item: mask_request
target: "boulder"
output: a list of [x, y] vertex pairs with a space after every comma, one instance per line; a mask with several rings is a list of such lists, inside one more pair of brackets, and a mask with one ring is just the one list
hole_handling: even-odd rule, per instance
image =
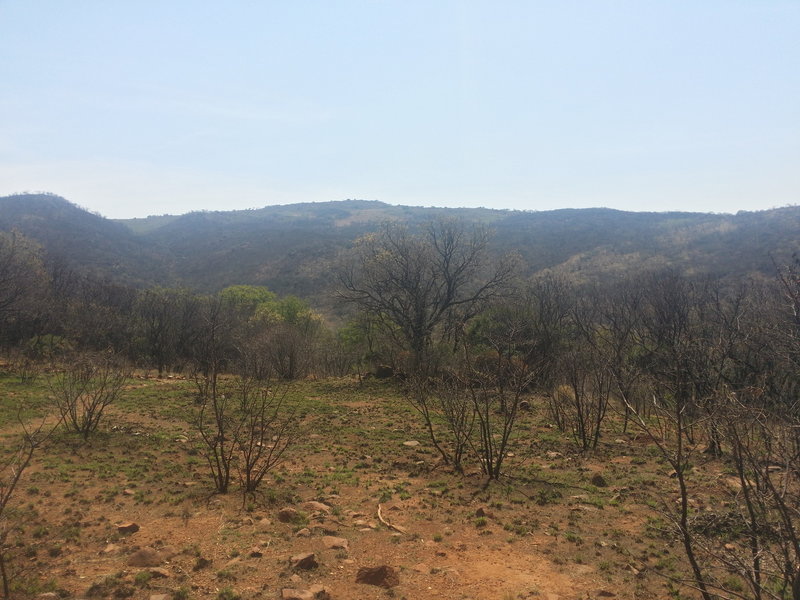
[[300, 513], [295, 509], [291, 507], [285, 507], [279, 511], [277, 516], [279, 521], [285, 523], [290, 523], [297, 522], [300, 518]]
[[338, 549], [349, 550], [349, 544], [348, 540], [344, 538], [326, 535], [322, 539], [323, 544], [326, 548], [331, 549]]
[[129, 556], [126, 562], [127, 565], [133, 567], [159, 567], [165, 560], [162, 554], [151, 548], [142, 548]]
[[395, 587], [400, 584], [398, 573], [392, 566], [382, 565], [377, 567], [361, 567], [358, 571], [356, 577], [356, 583], [367, 584], [387, 588]]
[[124, 534], [130, 534], [138, 532], [140, 529], [139, 525], [133, 522], [126, 522], [117, 525], [117, 532]]
[[316, 568], [318, 565], [314, 553], [305, 553], [301, 554], [295, 555], [289, 559], [290, 564], [293, 569], [299, 569], [308, 570]]

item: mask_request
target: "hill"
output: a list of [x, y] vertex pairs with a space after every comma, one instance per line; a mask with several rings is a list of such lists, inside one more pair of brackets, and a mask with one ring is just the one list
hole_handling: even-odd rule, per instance
[[359, 236], [374, 230], [384, 221], [393, 220], [418, 225], [442, 217], [484, 224], [493, 230], [496, 252], [518, 252], [524, 260], [526, 275], [548, 270], [567, 273], [581, 281], [602, 280], [649, 269], [669, 267], [690, 273], [705, 273], [735, 278], [759, 274], [772, 276], [773, 258], [781, 264], [800, 249], [800, 206], [732, 214], [627, 212], [609, 209], [568, 209], [536, 212], [484, 209], [456, 209], [395, 206], [376, 201], [351, 200], [274, 206], [242, 211], [198, 212], [114, 221], [91, 213], [54, 195], [22, 195], [0, 198], [0, 229], [15, 229], [37, 240], [51, 256], [57, 255], [75, 267], [139, 285], [182, 285], [209, 292], [235, 283], [265, 285], [282, 294], [291, 293], [306, 297], [323, 306], [337, 254]]

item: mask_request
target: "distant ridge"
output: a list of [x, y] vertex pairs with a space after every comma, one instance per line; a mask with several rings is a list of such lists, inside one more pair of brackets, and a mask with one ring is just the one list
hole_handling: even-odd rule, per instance
[[55, 195], [23, 194], [0, 198], [0, 230], [15, 229], [39, 242], [51, 256], [58, 256], [72, 266], [136, 285], [180, 285], [207, 292], [238, 283], [265, 285], [279, 293], [303, 295], [318, 304], [327, 304], [337, 254], [360, 236], [377, 229], [383, 221], [402, 221], [414, 226], [442, 217], [483, 224], [494, 231], [494, 249], [498, 252], [517, 252], [524, 260], [524, 274], [531, 275], [545, 270], [567, 274], [582, 282], [600, 281], [650, 269], [672, 268], [693, 274], [710, 274], [734, 279], [750, 276], [773, 277], [773, 258], [779, 262], [800, 251], [800, 206], [733, 214], [628, 212], [604, 208], [534, 211], [396, 206], [373, 200], [349, 200], [282, 205], [247, 210], [203, 212], [113, 221], [89, 212]]

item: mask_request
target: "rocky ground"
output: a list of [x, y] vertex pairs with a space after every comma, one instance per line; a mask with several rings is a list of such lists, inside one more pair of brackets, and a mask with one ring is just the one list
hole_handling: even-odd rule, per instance
[[[555, 430], [537, 399], [523, 415], [506, 464], [507, 477], [489, 486], [473, 464], [460, 476], [439, 462], [417, 417], [391, 383], [342, 380], [298, 383], [291, 391], [303, 429], [286, 462], [268, 476], [258, 493], [244, 497], [236, 484], [228, 495], [215, 494], [192, 420], [194, 391], [190, 381], [139, 379], [110, 411], [101, 431], [85, 443], [68, 433], [57, 433], [26, 474], [8, 516], [11, 570], [17, 597], [124, 598], [157, 600], [190, 598], [377, 599], [510, 599], [666, 598], [685, 569], [683, 555], [659, 515], [659, 503], [677, 498], [668, 470], [643, 434], [618, 431], [604, 437], [597, 452], [581, 455], [569, 436]], [[725, 499], [725, 478], [712, 463], [695, 468], [707, 484], [707, 494], [697, 496], [698, 510], [710, 510]], [[22, 402], [40, 392], [3, 380], [0, 384], [9, 402]], [[6, 418], [4, 442], [12, 444], [15, 424]]]

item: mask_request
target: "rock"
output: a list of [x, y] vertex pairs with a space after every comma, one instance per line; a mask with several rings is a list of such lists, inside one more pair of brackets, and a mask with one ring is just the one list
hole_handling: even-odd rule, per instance
[[199, 571], [210, 566], [213, 561], [204, 557], [198, 557], [193, 567], [192, 571]]
[[111, 554], [120, 551], [120, 546], [110, 543], [102, 550], [102, 554]]
[[322, 512], [326, 514], [331, 513], [331, 507], [323, 503], [315, 501], [307, 501], [302, 505], [304, 509], [313, 512]]
[[277, 516], [279, 521], [285, 523], [292, 523], [298, 521], [300, 518], [300, 513], [295, 509], [291, 507], [285, 507], [279, 511]]
[[616, 595], [615, 593], [607, 590], [599, 590], [595, 593], [597, 597], [615, 597]]
[[554, 451], [550, 451], [546, 453], [546, 457], [549, 459], [555, 459], [563, 457], [563, 454], [559, 452]]
[[425, 563], [419, 563], [411, 567], [412, 570], [417, 572], [419, 573], [426, 574], [430, 573], [430, 567]]
[[290, 588], [283, 588], [281, 591], [281, 600], [330, 600], [331, 597], [327, 589], [320, 585], [313, 585], [307, 590], [302, 590]]
[[130, 534], [138, 532], [140, 530], [140, 526], [133, 522], [120, 523], [122, 524], [117, 525], [117, 532], [124, 534]]
[[135, 495], [135, 490], [129, 488], [124, 490], [123, 489], [123, 494], [128, 496], [132, 496]]
[[166, 594], [154, 594], [149, 596], [149, 600], [169, 600], [170, 596]]
[[530, 411], [531, 409], [531, 405], [529, 401], [523, 400], [524, 401], [520, 401], [518, 406], [520, 410], [526, 411]]
[[314, 553], [305, 553], [301, 554], [295, 555], [289, 559], [290, 564], [293, 569], [301, 569], [308, 570], [316, 568], [318, 565]]
[[406, 441], [401, 445], [408, 447], [415, 447], [420, 445], [420, 442], [415, 440], [408, 440], [410, 441]]
[[159, 552], [151, 548], [142, 548], [129, 556], [126, 562], [127, 566], [138, 567], [156, 567], [161, 565], [165, 559]]
[[167, 569], [161, 568], [151, 568], [147, 570], [153, 578], [168, 578], [172, 575]]
[[397, 571], [392, 566], [383, 565], [378, 567], [361, 567], [358, 571], [356, 577], [356, 583], [367, 584], [387, 588], [395, 587], [400, 583]]
[[394, 370], [391, 366], [385, 365], [378, 365], [374, 372], [373, 376], [378, 379], [384, 379], [392, 377], [394, 374]]
[[607, 487], [607, 482], [603, 476], [599, 473], [595, 473], [592, 477], [590, 481], [594, 486], [599, 487]]
[[48, 600], [52, 599], [54, 600], [59, 598], [58, 594], [55, 592], [46, 592], [40, 594], [36, 596], [37, 599], [44, 600]]
[[494, 514], [485, 507], [479, 507], [475, 512], [475, 516], [477, 517], [494, 518]]
[[263, 553], [259, 547], [254, 547], [250, 549], [249, 554], [248, 554], [250, 558], [261, 558], [263, 555]]
[[325, 535], [322, 539], [323, 544], [326, 548], [331, 549], [338, 549], [349, 550], [349, 543], [347, 539], [339, 537]]

